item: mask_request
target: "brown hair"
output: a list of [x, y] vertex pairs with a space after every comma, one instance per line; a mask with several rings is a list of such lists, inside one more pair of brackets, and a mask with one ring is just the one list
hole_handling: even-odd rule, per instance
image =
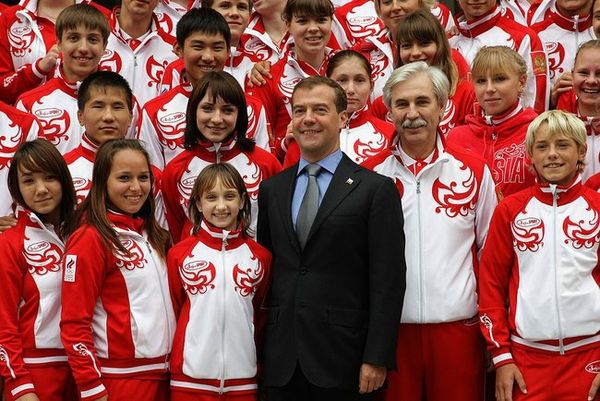
[[148, 154], [139, 141], [131, 139], [119, 139], [106, 142], [99, 149], [95, 159], [92, 176], [92, 185], [88, 196], [84, 201], [78, 211], [78, 220], [85, 218], [87, 225], [95, 227], [107, 247], [111, 246], [128, 256], [129, 253], [121, 243], [107, 216], [107, 206], [109, 202], [107, 190], [107, 184], [115, 155], [119, 152], [125, 150], [132, 150], [141, 153], [147, 161], [150, 174], [151, 186], [148, 196], [141, 208], [135, 215], [143, 219], [149, 242], [154, 250], [158, 252], [161, 257], [165, 258], [170, 235], [158, 225], [155, 218], [155, 205], [153, 193], [154, 181]]
[[69, 29], [75, 29], [82, 25], [89, 30], [98, 30], [102, 36], [104, 45], [106, 46], [111, 30], [106, 16], [96, 8], [88, 4], [74, 4], [67, 7], [58, 15], [55, 28], [56, 36], [58, 41], [62, 41], [62, 34]]
[[202, 197], [205, 192], [209, 191], [220, 181], [224, 187], [236, 189], [244, 204], [237, 217], [238, 227], [241, 223], [241, 228], [243, 233], [248, 236], [252, 236], [252, 230], [250, 229], [251, 213], [251, 204], [244, 181], [239, 172], [230, 163], [216, 163], [208, 166], [202, 170], [196, 179], [189, 201], [188, 208], [190, 219], [193, 225], [193, 234], [197, 233], [203, 218], [202, 212], [198, 208], [196, 204]]
[[438, 19], [427, 9], [420, 9], [406, 15], [402, 22], [399, 26], [395, 36], [397, 45], [397, 58], [396, 63], [397, 67], [402, 66], [403, 63], [400, 57], [400, 49], [403, 43], [427, 43], [432, 42], [436, 44], [437, 48], [435, 56], [432, 62], [432, 65], [441, 69], [448, 78], [450, 85], [450, 97], [455, 93], [458, 82], [458, 69], [452, 58], [452, 50], [449, 43], [444, 29]]
[[294, 16], [319, 17], [323, 16], [332, 17], [335, 10], [334, 6], [330, 0], [288, 0], [282, 14], [282, 18], [289, 24], [292, 20]]
[[[76, 195], [71, 174], [64, 159], [56, 148], [50, 143], [44, 139], [39, 138], [33, 141], [23, 143], [15, 153], [8, 172], [8, 186], [11, 196], [16, 203], [29, 210], [31, 210], [26, 204], [19, 188], [18, 170], [23, 168], [35, 173], [36, 172], [51, 174], [60, 182], [63, 194], [59, 207], [60, 211], [59, 216], [59, 227], [57, 227], [57, 232], [63, 240], [73, 230], [75, 222], [72, 218], [76, 203]], [[44, 221], [43, 216], [39, 216]]]
[[372, 68], [369, 62], [366, 57], [362, 54], [354, 50], [341, 50], [334, 55], [328, 62], [326, 70], [326, 76], [330, 78], [333, 74], [336, 68], [338, 68], [345, 61], [351, 59], [357, 59], [360, 63], [367, 73], [370, 78], [372, 74]]
[[487, 73], [494, 75], [507, 72], [507, 68], [511, 68], [520, 78], [527, 77], [527, 66], [525, 60], [515, 51], [505, 46], [486, 46], [479, 50], [473, 61], [472, 68], [472, 78], [474, 79]]
[[318, 86], [326, 86], [332, 89], [334, 93], [334, 103], [338, 114], [347, 109], [347, 97], [342, 87], [336, 82], [330, 78], [319, 76], [311, 76], [300, 81], [295, 87], [292, 94], [291, 100], [292, 108], [294, 103], [294, 98], [298, 90], [303, 89], [310, 90]]
[[206, 95], [210, 96], [213, 103], [218, 97], [222, 98], [224, 102], [229, 103], [236, 107], [238, 112], [236, 124], [231, 135], [236, 137], [237, 145], [242, 150], [249, 151], [253, 149], [255, 145], [254, 141], [246, 137], [248, 126], [248, 122], [247, 107], [244, 93], [240, 85], [231, 75], [226, 72], [220, 71], [212, 71], [205, 74], [203, 78], [199, 80], [194, 89], [188, 102], [187, 109], [186, 126], [184, 134], [184, 149], [190, 150], [205, 138], [198, 128], [197, 123], [197, 110], [199, 104]]

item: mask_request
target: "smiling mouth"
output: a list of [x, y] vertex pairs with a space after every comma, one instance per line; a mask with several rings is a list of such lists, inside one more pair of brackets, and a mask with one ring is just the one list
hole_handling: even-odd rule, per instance
[[588, 94], [599, 94], [600, 92], [600, 88], [591, 89], [589, 88], [582, 88], [582, 92]]

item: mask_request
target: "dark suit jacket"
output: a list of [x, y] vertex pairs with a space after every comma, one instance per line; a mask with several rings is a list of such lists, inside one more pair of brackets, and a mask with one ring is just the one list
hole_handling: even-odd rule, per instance
[[357, 390], [360, 366], [364, 362], [391, 368], [395, 367], [395, 348], [405, 289], [405, 270], [403, 220], [400, 198], [397, 189], [390, 179], [360, 167], [344, 155], [323, 198], [305, 247], [301, 250], [292, 224], [291, 207], [297, 169], [297, 165], [263, 182], [260, 187], [259, 196], [258, 241], [273, 252], [272, 281], [267, 302], [268, 318], [263, 344], [262, 361], [264, 369], [264, 385], [269, 386], [282, 386], [289, 382], [298, 361], [308, 381], [319, 387]]

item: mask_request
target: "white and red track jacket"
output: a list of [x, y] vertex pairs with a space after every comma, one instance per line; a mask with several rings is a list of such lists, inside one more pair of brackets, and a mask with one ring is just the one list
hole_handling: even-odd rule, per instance
[[[340, 149], [354, 162], [359, 164], [389, 148], [393, 141], [393, 137], [395, 133], [395, 128], [391, 123], [380, 119], [374, 116], [368, 105], [362, 109], [355, 112], [349, 117], [346, 127], [340, 131]], [[285, 156], [283, 168], [291, 167], [300, 160], [301, 153], [297, 143], [294, 140], [289, 146]]]
[[12, 206], [13, 202], [12, 198], [8, 189], [7, 182], [9, 168], [15, 153], [23, 142], [35, 140], [38, 136], [41, 129], [39, 122], [32, 116], [17, 109], [0, 102], [0, 131], [2, 134], [0, 137], [0, 216], [5, 216], [13, 212]]
[[16, 399], [27, 393], [35, 393], [35, 388], [29, 373], [28, 367], [62, 364], [66, 365], [67, 358], [59, 334], [59, 321], [61, 310], [61, 302], [62, 260], [64, 244], [52, 228], [44, 225], [34, 213], [18, 206], [17, 211], [17, 225], [3, 233], [0, 238], [0, 281], [3, 287], [0, 307], [0, 372], [4, 378], [7, 391]]
[[451, 34], [455, 32], [456, 28], [456, 21], [454, 16], [450, 10], [447, 6], [440, 2], [436, 2], [436, 4], [431, 8], [431, 12], [440, 22], [444, 29], [447, 34]]
[[24, 93], [19, 98], [16, 105], [17, 108], [34, 116], [40, 121], [42, 128], [39, 137], [49, 140], [63, 155], [79, 146], [84, 129], [78, 122], [77, 113], [78, 109], [77, 100], [77, 92], [80, 83], [70, 83], [63, 78], [62, 73], [58, 75], [37, 88]]
[[190, 151], [185, 150], [178, 156], [168, 163], [163, 172], [163, 191], [167, 214], [168, 223], [175, 243], [179, 242], [185, 222], [189, 220], [187, 214], [188, 202], [197, 176], [208, 165], [219, 162], [227, 162], [234, 166], [243, 178], [247, 189], [251, 204], [252, 228], [255, 228], [258, 214], [257, 203], [259, 183], [281, 171], [281, 166], [274, 156], [260, 148], [256, 147], [251, 151], [241, 151], [237, 145], [235, 139], [231, 139], [223, 143], [215, 143], [203, 142]]
[[528, 347], [561, 354], [591, 346], [598, 347], [600, 327], [599, 253], [600, 237], [600, 194], [580, 184], [582, 180], [578, 177], [567, 187], [544, 184], [537, 184], [507, 198], [499, 204], [491, 222], [487, 242], [482, 255], [479, 282], [479, 312], [482, 331], [487, 341], [489, 351], [496, 367], [513, 362], [511, 347]]
[[[37, 16], [37, 10], [38, 0], [24, 0], [21, 4], [6, 9], [0, 17], [0, 69], [0, 99], [11, 104], [24, 92], [33, 89], [41, 83], [47, 76], [38, 69], [38, 62], [56, 42], [55, 26], [52, 21]], [[109, 12], [101, 6], [89, 0], [76, 0], [76, 3], [83, 3], [92, 5], [108, 16]]]
[[394, 180], [402, 197], [402, 206], [405, 220], [404, 227], [406, 238], [405, 258], [407, 263], [406, 290], [401, 323], [431, 323], [450, 322], [472, 318], [477, 314], [477, 301], [476, 282], [478, 266], [478, 253], [483, 247], [491, 217], [496, 204], [494, 185], [490, 172], [484, 161], [474, 154], [445, 143], [439, 134], [433, 154], [424, 161], [414, 161], [398, 145], [365, 162], [363, 166]]
[[[472, 81], [464, 79], [460, 79], [457, 85], [456, 90], [454, 95], [449, 97], [445, 109], [444, 114], [438, 126], [438, 132], [445, 135], [455, 127], [464, 124], [467, 116], [472, 115], [474, 111], [474, 104], [476, 100]], [[382, 96], [373, 101], [373, 114], [378, 118], [391, 122], [392, 120], [391, 115], [383, 102]]]
[[547, 60], [542, 43], [537, 34], [531, 29], [502, 16], [500, 7], [495, 6], [490, 12], [474, 20], [468, 21], [463, 16], [458, 21], [458, 34], [449, 40], [452, 46], [460, 51], [470, 64], [480, 49], [485, 46], [502, 45], [507, 46], [518, 52], [525, 59], [527, 66], [527, 80], [523, 97], [523, 107], [533, 107], [536, 112], [540, 113], [546, 110], [549, 98], [549, 92]]
[[[144, 106], [138, 129], [138, 139], [142, 141], [150, 156], [151, 161], [154, 166], [161, 170], [172, 160], [184, 150], [183, 145], [184, 132], [186, 127], [186, 116], [187, 104], [193, 88], [190, 83], [184, 82], [168, 92], [150, 101]], [[270, 151], [270, 144], [268, 127], [265, 110], [257, 99], [246, 95], [248, 119], [247, 137], [253, 139], [260, 148]]]
[[586, 142], [587, 144], [587, 149], [584, 169], [581, 175], [584, 182], [592, 176], [600, 172], [600, 117], [585, 116], [579, 113], [578, 102], [574, 89], [560, 94], [557, 103], [556, 109], [565, 111], [576, 115], [586, 124], [587, 136]]
[[154, 10], [160, 28], [171, 37], [174, 42], [176, 39], [176, 25], [183, 15], [188, 11], [187, 8], [174, 1], [168, 0], [160, 0]]
[[520, 191], [536, 183], [535, 177], [529, 170], [530, 161], [526, 154], [525, 143], [525, 137], [529, 124], [537, 117], [537, 113], [530, 108], [523, 109], [521, 105], [518, 103], [502, 116], [494, 117], [481, 114], [468, 116], [464, 125], [456, 127], [448, 133], [447, 140], [460, 148], [466, 149], [483, 157], [491, 170], [496, 187], [496, 191], [499, 199]]
[[95, 400], [107, 394], [102, 381], [102, 377], [164, 378], [169, 364], [168, 360], [175, 328], [175, 316], [169, 292], [166, 263], [150, 245], [141, 219], [109, 212], [107, 216], [121, 243], [130, 253], [125, 254], [104, 243], [96, 228], [85, 224], [75, 231], [68, 241], [65, 249], [62, 297], [61, 336], [82, 400]]
[[526, 0], [500, 0], [499, 4], [502, 10], [502, 14], [507, 18], [511, 19], [520, 24], [528, 27], [532, 21], [539, 22], [539, 13], [543, 14], [551, 5], [554, 1], [534, 0], [530, 1]]
[[595, 36], [592, 25], [592, 15], [569, 17], [563, 16], [556, 8], [556, 6], [553, 6], [547, 10], [542, 20], [530, 26], [538, 35], [544, 46], [547, 56], [550, 84], [553, 85], [563, 73], [570, 72], [573, 67], [575, 59], [575, 55], [580, 45], [590, 40], [595, 39]]
[[162, 29], [158, 28], [158, 20], [154, 14], [150, 29], [146, 34], [137, 39], [133, 39], [119, 27], [117, 18], [120, 8], [116, 7], [111, 16], [110, 22], [112, 31], [108, 41], [107, 48], [100, 62], [100, 69], [113, 71], [118, 73], [127, 79], [141, 108], [148, 101], [159, 95], [159, 87], [164, 71], [168, 64], [178, 57], [172, 52], [174, 41]]
[[275, 44], [265, 30], [262, 18], [258, 13], [254, 12], [251, 16], [247, 27], [243, 33], [240, 40], [240, 49], [256, 61], [269, 61], [272, 65], [283, 58], [293, 40], [287, 31], [279, 45]]
[[270, 274], [271, 255], [267, 250], [251, 239], [245, 237], [239, 230], [229, 232], [214, 227], [203, 221], [197, 235], [188, 238], [171, 249], [168, 258], [169, 282], [175, 308], [180, 312], [173, 345], [171, 364], [171, 388], [210, 395], [257, 393], [257, 355], [255, 338], [260, 338], [259, 316], [260, 308], [265, 297]]
[[283, 59], [280, 60], [272, 66], [270, 72], [272, 76], [272, 80], [267, 80], [266, 84], [248, 89], [248, 93], [258, 99], [265, 108], [267, 119], [269, 121], [273, 135], [273, 146], [276, 154], [283, 159], [286, 150], [282, 141], [285, 136], [289, 122], [291, 121], [291, 96], [295, 85], [303, 79], [312, 76], [318, 75], [325, 76], [325, 72], [329, 58], [333, 55], [333, 51], [327, 47], [325, 59], [319, 69], [317, 70], [307, 63], [297, 59], [294, 51], [290, 50]]

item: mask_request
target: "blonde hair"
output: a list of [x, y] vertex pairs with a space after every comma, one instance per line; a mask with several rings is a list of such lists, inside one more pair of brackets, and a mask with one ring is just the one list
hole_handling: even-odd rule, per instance
[[527, 78], [527, 65], [524, 59], [517, 52], [506, 46], [487, 46], [480, 49], [472, 63], [472, 77], [474, 78], [488, 73], [492, 75], [506, 72], [507, 66], [510, 67], [518, 74], [519, 78]]
[[[574, 114], [558, 110], [550, 110], [541, 114], [532, 121], [529, 126], [526, 134], [525, 143], [526, 149], [529, 155], [532, 155], [533, 147], [535, 140], [535, 135], [542, 125], [546, 124], [551, 138], [557, 135], [562, 135], [567, 138], [574, 140], [577, 145], [578, 149], [582, 146], [586, 146], [587, 134], [586, 124]], [[581, 171], [585, 164], [583, 161], [578, 161], [578, 170]]]
[[579, 56], [582, 51], [588, 49], [599, 49], [600, 51], [600, 39], [594, 39], [583, 43], [578, 49], [575, 56], [573, 68], [575, 68], [575, 66], [577, 62]]

